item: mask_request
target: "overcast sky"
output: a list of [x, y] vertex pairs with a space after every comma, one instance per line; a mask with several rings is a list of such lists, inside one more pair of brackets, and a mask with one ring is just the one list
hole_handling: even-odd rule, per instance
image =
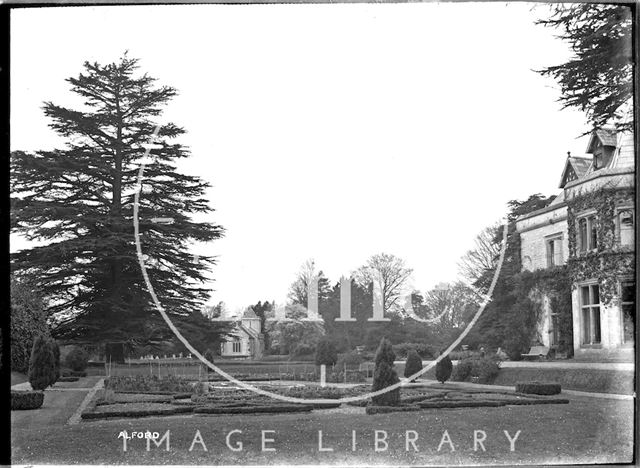
[[[43, 100], [71, 106], [79, 105], [64, 79], [81, 73], [84, 60], [107, 63], [118, 59], [125, 50], [140, 60], [141, 69], [181, 92], [169, 105], [160, 122], [173, 121], [188, 130], [180, 141], [191, 148], [193, 157], [179, 166], [184, 172], [200, 175], [213, 185], [208, 194], [215, 211], [209, 219], [226, 227], [225, 238], [200, 247], [197, 252], [220, 256], [214, 271], [212, 303], [223, 300], [233, 309], [263, 300], [283, 301], [301, 263], [311, 256], [333, 282], [357, 268], [371, 255], [384, 251], [404, 258], [414, 270], [412, 285], [421, 291], [457, 277], [457, 260], [471, 247], [476, 234], [505, 214], [507, 201], [537, 193], [556, 194], [566, 154], [583, 155], [587, 140], [577, 137], [588, 129], [583, 113], [560, 109], [558, 85], [533, 70], [562, 62], [570, 56], [568, 45], [553, 36], [558, 33], [533, 23], [547, 14], [547, 7], [524, 3], [221, 5], [32, 8], [12, 10], [11, 61], [11, 150], [51, 149], [63, 143], [49, 128], [41, 109]], [[29, 245], [12, 235], [12, 251]]]

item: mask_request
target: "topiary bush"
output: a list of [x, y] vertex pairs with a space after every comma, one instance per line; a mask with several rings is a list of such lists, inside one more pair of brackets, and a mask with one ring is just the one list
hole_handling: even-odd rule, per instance
[[452, 362], [448, 355], [446, 355], [436, 364], [435, 373], [436, 378], [439, 382], [444, 383], [451, 377], [453, 366]]
[[554, 382], [539, 382], [536, 381], [532, 382], [520, 382], [516, 383], [515, 390], [518, 393], [530, 394], [545, 395], [553, 395], [561, 393], [561, 384]]
[[88, 362], [88, 355], [84, 349], [80, 347], [74, 347], [67, 355], [65, 361], [66, 366], [76, 372], [83, 371], [86, 369]]
[[11, 410], [23, 410], [36, 409], [41, 407], [43, 403], [44, 399], [44, 393], [40, 391], [17, 391], [11, 390]]
[[315, 364], [318, 366], [322, 365], [331, 366], [337, 363], [338, 358], [338, 354], [335, 345], [332, 341], [326, 339], [322, 339], [318, 344], [316, 348], [315, 357]]
[[415, 350], [410, 350], [407, 356], [404, 372], [404, 377], [407, 378], [418, 372], [422, 369], [422, 359]]
[[55, 382], [55, 359], [53, 351], [48, 338], [43, 335], [39, 335], [34, 342], [30, 360], [28, 378], [31, 385], [34, 390], [44, 390]]
[[[395, 357], [391, 343], [386, 338], [382, 338], [375, 356], [375, 366], [373, 379], [372, 392], [381, 390], [399, 382], [399, 379], [396, 372], [393, 368]], [[395, 406], [399, 404], [400, 400], [400, 388], [383, 393], [372, 398], [373, 404], [379, 406]]]

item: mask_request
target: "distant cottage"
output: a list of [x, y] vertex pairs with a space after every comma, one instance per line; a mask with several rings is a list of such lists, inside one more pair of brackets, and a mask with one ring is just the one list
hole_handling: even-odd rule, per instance
[[[533, 271], [567, 264], [571, 279], [571, 291], [565, 291], [572, 297], [573, 348], [575, 357], [633, 357], [635, 330], [635, 228], [634, 139], [631, 133], [616, 133], [612, 128], [592, 131], [586, 151], [592, 158], [568, 156], [561, 175], [560, 186], [562, 190], [548, 206], [520, 217], [515, 224], [521, 240], [521, 256], [523, 270]], [[538, 340], [547, 347], [557, 347], [560, 339], [557, 313], [552, 310], [549, 301], [545, 299], [538, 329]]]
[[232, 322], [234, 326], [231, 332], [231, 339], [221, 343], [220, 353], [221, 357], [243, 359], [257, 359], [261, 358], [264, 352], [264, 338], [261, 332], [261, 320], [250, 307], [248, 308], [240, 318], [232, 317], [220, 317], [213, 320], [218, 321]]

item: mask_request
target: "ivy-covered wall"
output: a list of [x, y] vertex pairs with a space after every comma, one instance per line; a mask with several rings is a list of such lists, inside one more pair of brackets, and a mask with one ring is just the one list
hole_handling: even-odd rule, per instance
[[[620, 245], [616, 236], [616, 207], [633, 205], [635, 194], [633, 189], [619, 189], [604, 187], [595, 191], [580, 194], [568, 201], [568, 226], [569, 258], [567, 264], [569, 268], [574, 288], [579, 281], [596, 280], [600, 283], [600, 301], [605, 305], [609, 305], [618, 295], [618, 282], [625, 277], [634, 276], [635, 270], [635, 256], [634, 249]], [[588, 210], [596, 210], [597, 251], [578, 254], [577, 249], [577, 217]]]
[[[519, 276], [519, 283], [521, 290], [521, 294], [526, 294], [535, 299], [537, 308], [542, 307], [542, 301], [544, 297], [548, 298], [551, 311], [559, 316], [557, 322], [559, 337], [558, 350], [572, 354], [573, 350], [573, 327], [571, 293], [571, 275], [568, 267], [564, 265], [546, 269], [539, 269], [532, 272], [524, 271]], [[539, 316], [542, 311], [538, 309], [535, 313]]]

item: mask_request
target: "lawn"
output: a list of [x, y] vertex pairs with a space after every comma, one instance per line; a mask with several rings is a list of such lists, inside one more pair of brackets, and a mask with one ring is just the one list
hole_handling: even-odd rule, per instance
[[[350, 407], [327, 411], [322, 410], [304, 414], [242, 415], [199, 415], [156, 417], [133, 420], [84, 421], [74, 426], [39, 428], [26, 425], [14, 426], [12, 431], [13, 463], [26, 464], [252, 464], [429, 464], [595, 463], [630, 462], [632, 452], [633, 402], [571, 397], [571, 404], [487, 408], [436, 409], [411, 413], [365, 415], [361, 408]], [[122, 430], [159, 432], [163, 436], [169, 430], [170, 450], [152, 445], [149, 452], [143, 439], [129, 440], [126, 453], [118, 435]], [[388, 449], [375, 452], [375, 430], [386, 431]], [[485, 451], [473, 448], [474, 430], [485, 431]], [[242, 450], [233, 451], [226, 446], [225, 437], [234, 430], [230, 437], [231, 446], [242, 441]], [[198, 429], [208, 450], [197, 444], [189, 451]], [[323, 431], [323, 447], [332, 447], [333, 451], [318, 451], [318, 431]], [[521, 430], [512, 452], [504, 431], [512, 438]], [[276, 431], [267, 433], [265, 447], [275, 451], [262, 451], [261, 431]], [[412, 441], [416, 436], [415, 446], [406, 446], [407, 430]], [[445, 429], [451, 441], [445, 441], [438, 452]], [[356, 448], [352, 450], [352, 431], [356, 432]]]

